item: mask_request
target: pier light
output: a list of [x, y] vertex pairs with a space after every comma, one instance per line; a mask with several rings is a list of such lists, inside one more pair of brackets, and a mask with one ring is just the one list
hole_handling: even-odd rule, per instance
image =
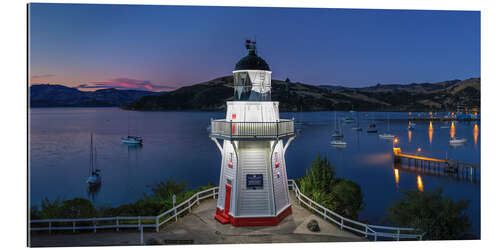
[[249, 54], [238, 61], [233, 71], [234, 85], [234, 100], [226, 102], [227, 110], [225, 119], [211, 120], [210, 133], [210, 138], [214, 141], [221, 152], [222, 159], [219, 183], [219, 193], [215, 213], [215, 219], [223, 224], [229, 223], [235, 226], [257, 226], [276, 225], [292, 212], [289, 195], [285, 158], [286, 150], [295, 136], [293, 120], [281, 119], [279, 115], [279, 103], [271, 101], [271, 73], [270, 68], [266, 61], [257, 55], [257, 50], [255, 41], [246, 40], [246, 47]]

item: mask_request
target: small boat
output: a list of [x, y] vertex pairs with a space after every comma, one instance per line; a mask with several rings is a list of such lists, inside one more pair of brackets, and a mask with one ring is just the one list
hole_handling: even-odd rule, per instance
[[439, 128], [443, 129], [448, 129], [451, 127], [448, 125], [444, 125]]
[[391, 140], [395, 138], [395, 135], [387, 133], [381, 133], [383, 134], [379, 134], [379, 137], [382, 139]]
[[90, 155], [90, 167], [89, 169], [90, 175], [86, 181], [90, 188], [91, 187], [92, 187], [100, 185], [101, 183], [102, 178], [100, 174], [101, 170], [96, 168], [97, 166], [97, 153], [95, 148], [93, 144], [93, 134], [91, 134]]
[[143, 140], [142, 137], [138, 136], [130, 136], [129, 134], [129, 136], [121, 138], [121, 139], [123, 143], [132, 144], [142, 144]]
[[338, 131], [334, 131], [331, 137], [334, 138], [342, 138], [344, 137], [342, 133]]
[[450, 139], [449, 143], [452, 145], [460, 145], [464, 144], [467, 140], [465, 138], [461, 138], [455, 137], [451, 139]]
[[101, 182], [102, 178], [100, 174], [100, 170], [98, 169], [94, 169], [96, 170], [92, 171], [91, 175], [87, 180], [87, 184], [88, 182], [89, 186], [96, 186], [101, 184]]
[[368, 129], [365, 131], [368, 133], [376, 133], [379, 131], [376, 129], [376, 125], [373, 123], [371, 124], [370, 124]]
[[344, 117], [344, 123], [353, 123], [355, 120], [354, 119], [350, 117], [346, 117], [345, 119]]
[[333, 146], [340, 147], [346, 147], [347, 143], [345, 141], [339, 140], [334, 140], [329, 143]]
[[335, 128], [334, 132], [333, 132], [331, 137], [334, 138], [343, 138], [344, 135], [343, 135], [341, 126], [338, 126], [338, 124], [336, 116], [336, 111], [335, 114], [335, 121], [334, 119], [335, 124]]
[[[130, 119], [128, 115], [128, 126], [127, 137], [122, 137], [121, 139], [122, 143], [131, 144], [142, 144], [143, 142], [143, 141], [142, 137], [138, 136], [134, 136], [130, 135]], [[137, 131], [137, 128], [136, 129]]]
[[387, 124], [388, 124], [387, 128], [387, 132], [380, 134], [379, 133], [379, 138], [387, 140], [391, 140], [394, 139], [395, 135], [389, 133], [390, 129], [390, 121], [388, 115], [387, 116]]
[[362, 129], [359, 125], [359, 113], [357, 113], [356, 126], [353, 126], [352, 129], [354, 131], [362, 131]]

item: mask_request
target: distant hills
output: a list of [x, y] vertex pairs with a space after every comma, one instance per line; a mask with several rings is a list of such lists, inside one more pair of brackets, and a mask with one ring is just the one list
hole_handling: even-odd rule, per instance
[[[465, 80], [455, 80], [433, 83], [393, 84], [386, 85], [378, 84], [374, 86], [361, 88], [351, 88], [339, 86], [331, 86], [327, 85], [317, 86], [301, 83], [276, 80], [272, 80], [272, 101], [280, 101], [280, 111], [311, 111], [336, 110], [348, 110], [352, 109], [359, 110], [414, 111], [432, 111], [455, 110], [458, 105], [480, 107], [480, 78], [472, 78]], [[225, 102], [233, 99], [233, 76], [227, 76], [205, 82], [180, 88], [176, 90], [157, 95], [146, 95], [130, 103], [121, 106], [125, 109], [138, 110], [225, 110]]]
[[85, 92], [87, 91], [80, 91], [76, 88], [72, 88], [60, 85], [44, 84], [30, 86], [30, 107], [99, 107], [118, 106], [135, 101], [141, 97], [149, 95], [157, 95], [163, 93], [135, 90], [127, 90], [107, 89]]

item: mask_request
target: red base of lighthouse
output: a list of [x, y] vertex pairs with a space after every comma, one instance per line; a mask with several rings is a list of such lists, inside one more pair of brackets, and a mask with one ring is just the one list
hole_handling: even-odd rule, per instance
[[234, 226], [273, 226], [279, 224], [284, 218], [292, 213], [292, 208], [290, 205], [287, 209], [283, 210], [280, 214], [275, 217], [264, 217], [242, 218], [236, 218], [223, 212], [224, 211], [216, 207], [216, 214], [215, 219], [219, 221], [220, 223], [225, 224], [230, 223]]

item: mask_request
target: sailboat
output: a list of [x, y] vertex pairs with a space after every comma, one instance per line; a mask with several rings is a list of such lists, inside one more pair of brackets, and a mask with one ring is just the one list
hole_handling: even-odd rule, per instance
[[362, 129], [359, 125], [359, 112], [357, 112], [356, 126], [351, 128], [353, 129], [351, 130], [358, 131], [362, 131]]
[[142, 144], [143, 140], [142, 137], [138, 136], [134, 136], [130, 135], [130, 120], [128, 116], [128, 130], [127, 137], [122, 137], [121, 140], [123, 143], [130, 144]]
[[347, 143], [345, 141], [341, 140], [333, 140], [329, 143], [333, 146], [338, 147], [346, 147]]
[[394, 139], [395, 135], [389, 133], [390, 129], [390, 121], [388, 113], [387, 115], [387, 122], [388, 126], [387, 128], [387, 132], [380, 134], [379, 135], [380, 138], [383, 139], [390, 140]]
[[332, 138], [343, 138], [343, 134], [341, 130], [341, 127], [339, 130], [338, 125], [336, 113], [335, 111], [335, 117], [334, 121], [335, 125], [335, 129], [332, 135]]
[[376, 133], [379, 131], [376, 129], [376, 125], [373, 120], [373, 113], [372, 115], [372, 119], [371, 124], [370, 124], [368, 129], [365, 131], [368, 133]]
[[465, 138], [453, 137], [455, 138], [451, 138], [449, 142], [451, 146], [452, 144], [452, 146], [455, 145], [461, 145], [465, 144], [467, 140]]
[[97, 152], [93, 144], [93, 134], [91, 134], [90, 155], [90, 167], [89, 169], [90, 175], [87, 180], [87, 185], [88, 183], [89, 187], [94, 187], [100, 185], [102, 180], [101, 173], [100, 175], [101, 170], [97, 168]]

